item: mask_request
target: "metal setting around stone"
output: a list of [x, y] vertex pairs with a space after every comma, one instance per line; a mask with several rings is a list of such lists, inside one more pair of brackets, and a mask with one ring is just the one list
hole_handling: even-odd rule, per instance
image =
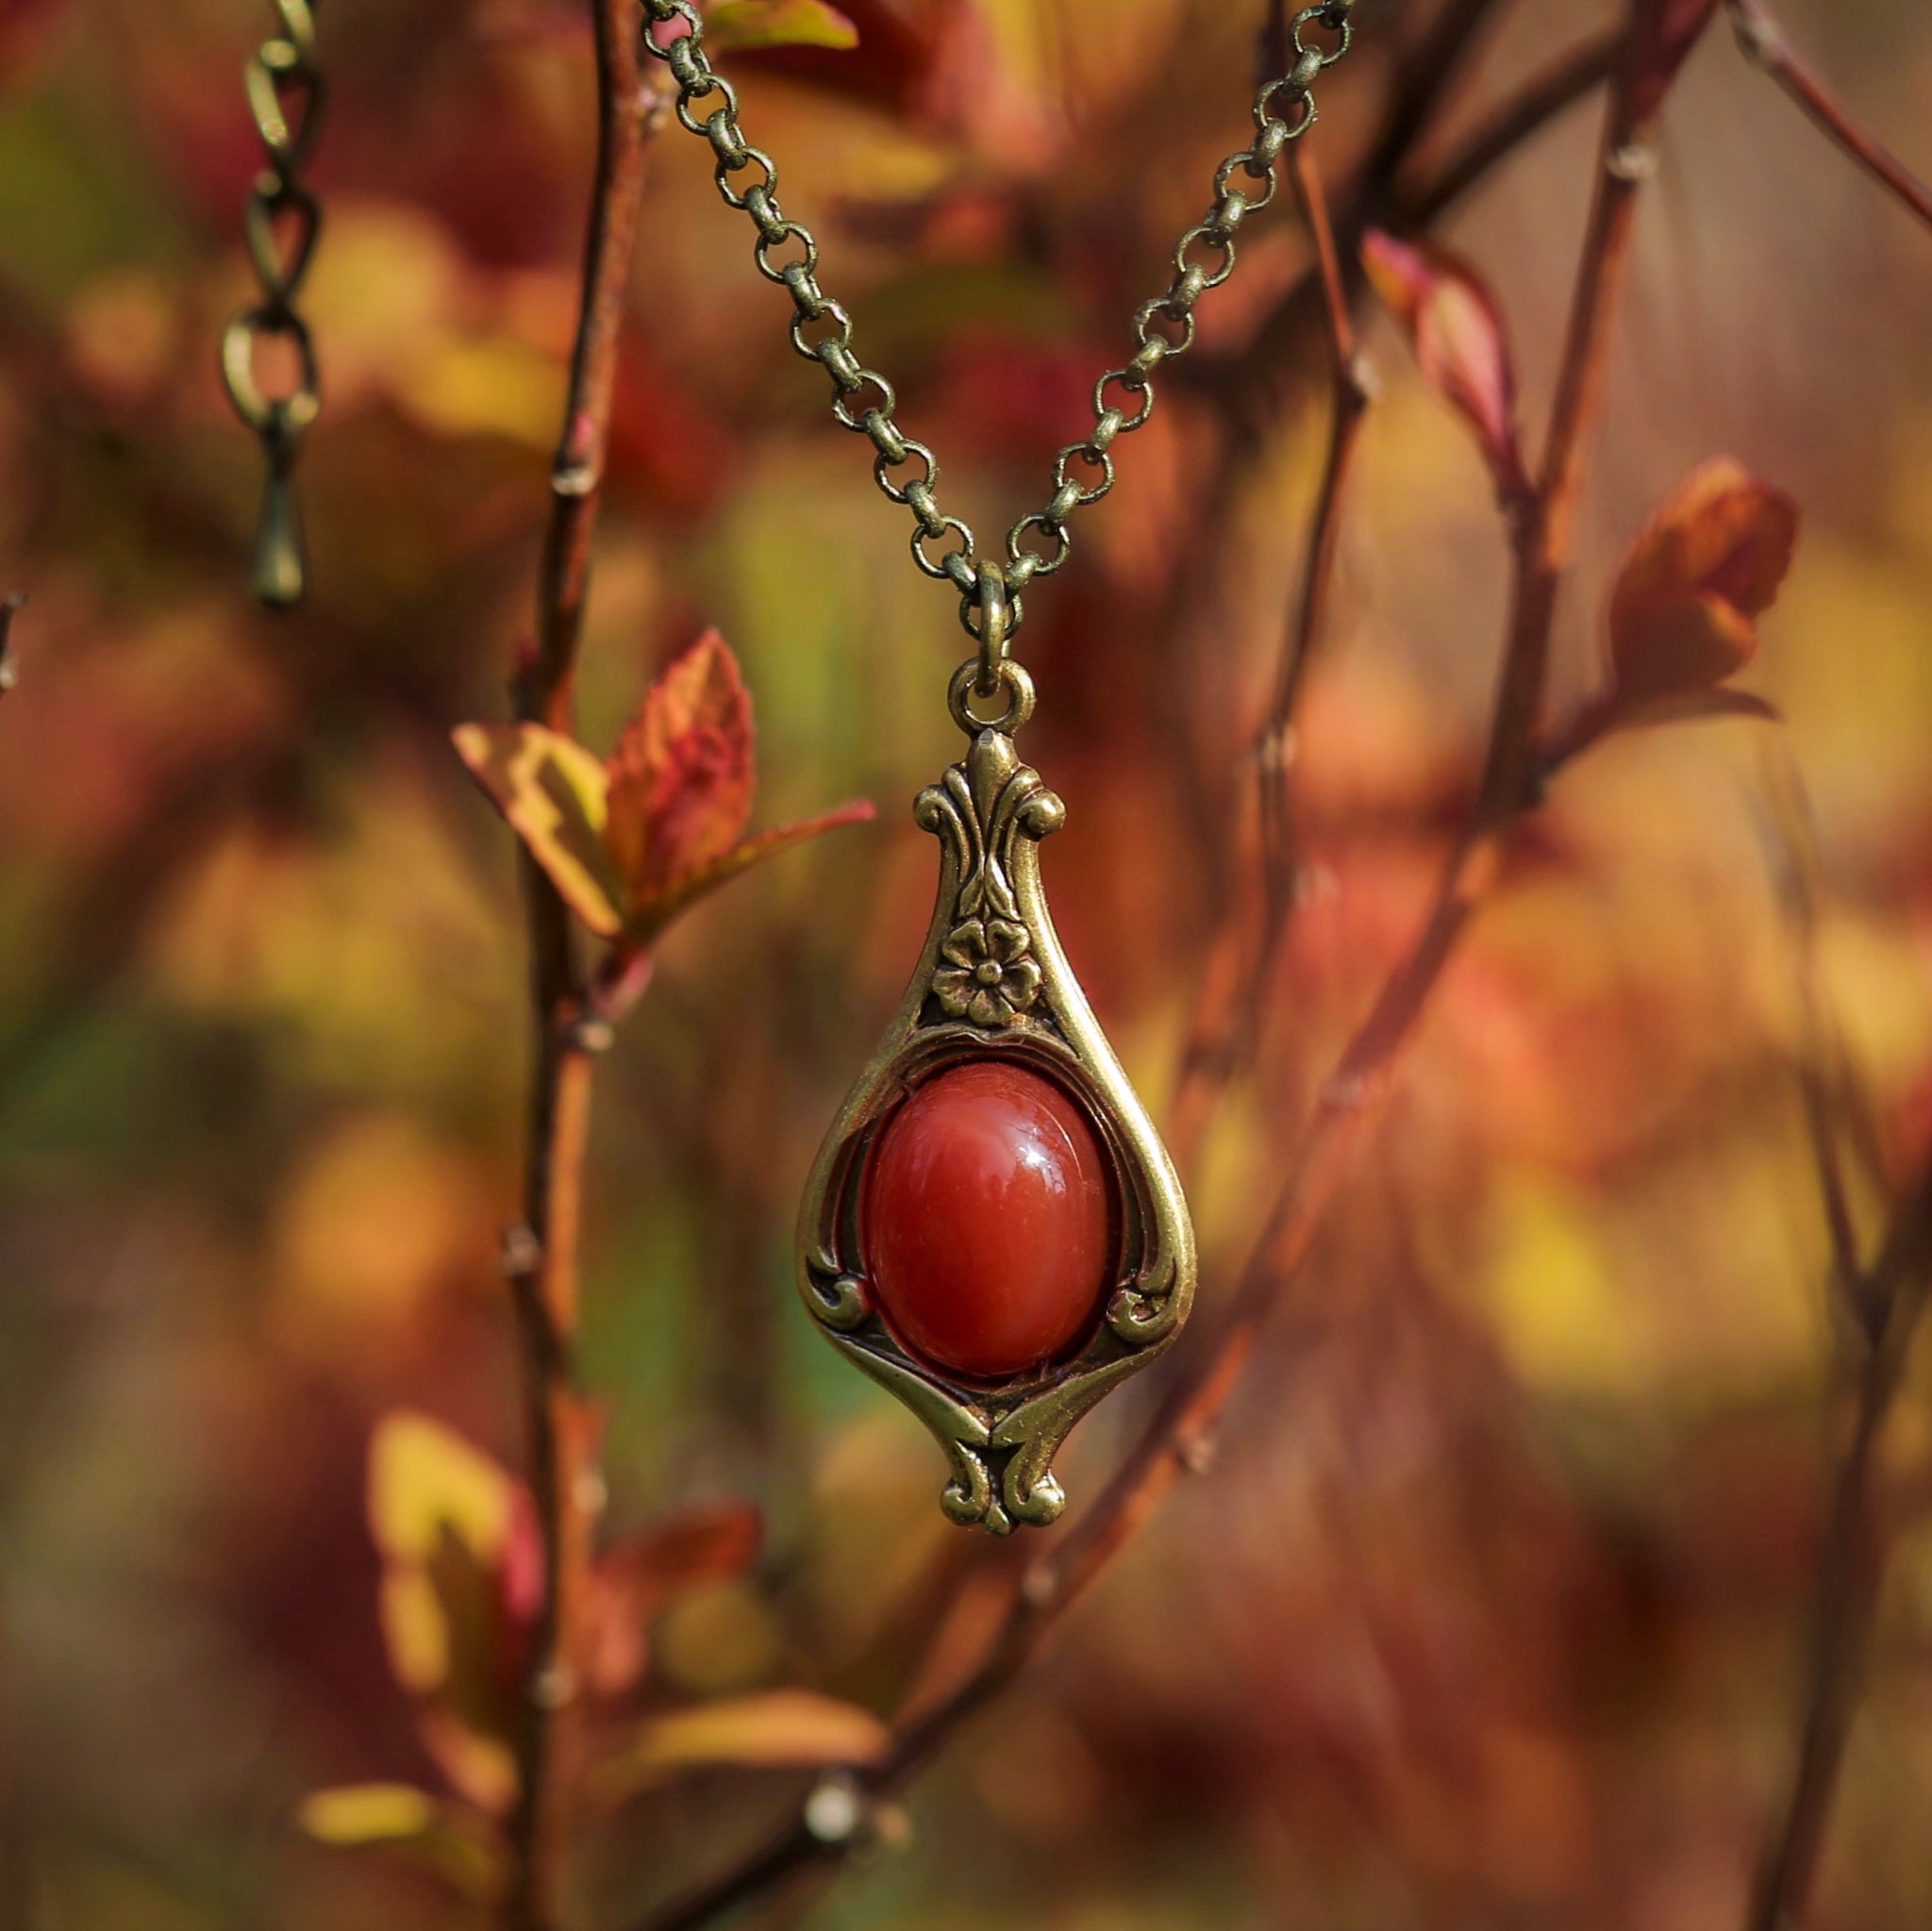
[[[1047, 1526], [1060, 1516], [1067, 1498], [1052, 1469], [1053, 1457], [1082, 1416], [1171, 1345], [1191, 1307], [1197, 1269], [1192, 1227], [1173, 1162], [1099, 1026], [1057, 939], [1041, 881], [1039, 844], [1065, 823], [1064, 804], [1020, 757], [1011, 736], [1032, 692], [1016, 664], [1008, 716], [983, 726], [962, 702], [979, 672], [975, 661], [955, 682], [954, 713], [974, 741], [965, 759], [918, 797], [915, 819], [941, 841], [941, 871], [934, 915], [921, 960], [894, 1020], [827, 1137], [808, 1181], [800, 1224], [800, 1290], [808, 1309], [835, 1347], [913, 1410], [935, 1436], [953, 1465], [941, 1506], [953, 1521], [1005, 1536], [1020, 1525]], [[968, 1385], [915, 1356], [893, 1336], [869, 1293], [860, 1214], [865, 1174], [878, 1132], [908, 1091], [954, 1064], [1002, 1057], [1055, 1081], [1086, 1112], [1117, 1173], [1123, 1224], [1119, 1280], [1091, 1340], [1074, 1359], [998, 1390]]]

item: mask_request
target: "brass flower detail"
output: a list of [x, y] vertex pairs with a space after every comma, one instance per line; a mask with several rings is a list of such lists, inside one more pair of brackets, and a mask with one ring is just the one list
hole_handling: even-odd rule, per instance
[[1004, 919], [970, 919], [957, 927], [941, 949], [946, 967], [934, 974], [933, 988], [942, 1008], [950, 1018], [966, 1018], [983, 1027], [1009, 1027], [1036, 1003], [1042, 979], [1041, 967], [1030, 957], [1031, 938], [1024, 925]]

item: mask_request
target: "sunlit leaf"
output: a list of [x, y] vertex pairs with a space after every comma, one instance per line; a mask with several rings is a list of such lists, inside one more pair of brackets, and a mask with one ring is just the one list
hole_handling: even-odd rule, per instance
[[1613, 592], [1609, 619], [1611, 666], [1616, 689], [1633, 705], [1675, 692], [1713, 688], [1749, 665], [1757, 651], [1757, 618], [1772, 606], [1791, 564], [1798, 529], [1798, 508], [1789, 496], [1754, 477], [1733, 459], [1721, 457], [1695, 470], [1654, 514], [1629, 553]]
[[877, 814], [871, 801], [851, 801], [819, 817], [767, 831], [734, 848], [707, 868], [682, 880], [662, 897], [644, 907], [633, 926], [634, 935], [647, 940], [696, 903], [756, 866], [827, 832], [873, 821]]
[[641, 1681], [649, 1661], [651, 1622], [667, 1601], [699, 1585], [735, 1580], [756, 1560], [763, 1536], [760, 1512], [749, 1504], [724, 1504], [682, 1514], [650, 1531], [621, 1540], [603, 1552], [596, 1564], [587, 1610], [586, 1670], [593, 1688], [604, 1695], [619, 1695]]
[[416, 1787], [398, 1784], [370, 1784], [322, 1790], [304, 1800], [297, 1812], [298, 1826], [319, 1841], [341, 1845], [407, 1839], [424, 1835], [439, 1821], [441, 1806], [437, 1799]]
[[891, 1732], [878, 1718], [856, 1705], [801, 1690], [785, 1690], [724, 1700], [656, 1717], [645, 1723], [630, 1744], [597, 1775], [598, 1793], [608, 1801], [683, 1773], [708, 1768], [777, 1769], [861, 1768], [880, 1762], [891, 1748]]
[[718, 0], [706, 16], [706, 44], [712, 49], [725, 52], [791, 45], [813, 46], [845, 50], [858, 45], [859, 37], [852, 21], [825, 0]]
[[322, 1790], [306, 1799], [296, 1812], [296, 1825], [317, 1842], [347, 1848], [378, 1846], [414, 1854], [473, 1897], [488, 1898], [498, 1890], [504, 1867], [503, 1843], [489, 1820], [408, 1785], [370, 1784]]
[[1362, 243], [1363, 260], [1374, 291], [1407, 333], [1424, 379], [1461, 415], [1474, 431], [1505, 501], [1520, 500], [1527, 488], [1518, 429], [1516, 380], [1507, 328], [1498, 304], [1481, 275], [1466, 261], [1433, 243], [1403, 241], [1372, 229]]
[[452, 733], [456, 748], [470, 770], [575, 914], [598, 936], [613, 937], [622, 926], [621, 893], [605, 843], [608, 784], [603, 764], [571, 740], [538, 725], [467, 724]]
[[541, 1567], [527, 1499], [506, 1471], [447, 1429], [421, 1415], [403, 1413], [388, 1417], [375, 1431], [370, 1457], [369, 1511], [372, 1533], [383, 1556], [379, 1614], [397, 1682], [418, 1698], [423, 1738], [454, 1785], [486, 1810], [501, 1811], [515, 1794], [513, 1739], [519, 1688], [541, 1583]]

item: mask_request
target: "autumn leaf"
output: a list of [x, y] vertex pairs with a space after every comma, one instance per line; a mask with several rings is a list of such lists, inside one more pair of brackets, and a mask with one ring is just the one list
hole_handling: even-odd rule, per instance
[[711, 1768], [780, 1769], [863, 1768], [881, 1762], [891, 1748], [891, 1733], [879, 1719], [858, 1706], [804, 1690], [782, 1690], [715, 1702], [650, 1718], [622, 1753], [603, 1767], [595, 1780], [597, 1794], [609, 1803], [687, 1772]]
[[606, 844], [608, 778], [602, 763], [572, 740], [538, 725], [466, 724], [452, 734], [458, 754], [578, 918], [598, 937], [614, 937], [622, 927], [622, 886]]
[[1772, 607], [1792, 561], [1798, 529], [1798, 509], [1789, 495], [1755, 478], [1734, 458], [1719, 458], [1696, 469], [1652, 516], [1625, 561], [1613, 592], [1609, 615], [1610, 671], [1616, 697], [1625, 709], [1714, 690], [1749, 665], [1758, 650], [1757, 618]]
[[500, 1889], [505, 1861], [502, 1840], [491, 1820], [412, 1786], [382, 1783], [329, 1789], [312, 1794], [296, 1809], [296, 1826], [317, 1842], [344, 1848], [381, 1847], [408, 1853], [439, 1872], [467, 1896], [488, 1901]]
[[636, 953], [647, 948], [678, 915], [749, 868], [834, 828], [870, 821], [875, 815], [869, 802], [851, 802], [819, 817], [745, 838], [756, 783], [753, 706], [729, 645], [710, 630], [675, 659], [651, 689], [608, 765], [573, 741], [537, 725], [464, 724], [453, 734], [458, 754], [567, 903], [592, 932]]
[[383, 1562], [379, 1603], [384, 1637], [397, 1682], [416, 1698], [423, 1739], [456, 1789], [486, 1811], [501, 1815], [516, 1793], [513, 1745], [522, 1674], [541, 1586], [541, 1553], [526, 1494], [502, 1467], [435, 1421], [404, 1411], [383, 1419], [371, 1442], [368, 1498], [370, 1527]]
[[706, 45], [714, 51], [728, 52], [788, 46], [808, 46], [845, 50], [858, 46], [859, 35], [853, 22], [825, 0], [719, 0], [706, 15]]
[[675, 1597], [700, 1585], [735, 1580], [757, 1559], [763, 1536], [760, 1512], [750, 1504], [723, 1504], [683, 1513], [646, 1532], [620, 1540], [600, 1555], [593, 1572], [586, 1612], [586, 1671], [592, 1689], [606, 1696], [620, 1695], [641, 1680], [649, 1660], [650, 1625], [660, 1609]]
[[1375, 292], [1407, 332], [1424, 378], [1473, 429], [1506, 505], [1522, 501], [1529, 488], [1521, 450], [1513, 358], [1500, 308], [1485, 281], [1468, 262], [1433, 243], [1403, 241], [1372, 229], [1362, 243], [1363, 261]]
[[659, 901], [673, 886], [701, 872], [737, 845], [749, 819], [755, 783], [752, 704], [734, 658], [719, 634], [710, 630], [674, 662], [653, 687], [609, 762], [608, 847], [631, 905]]

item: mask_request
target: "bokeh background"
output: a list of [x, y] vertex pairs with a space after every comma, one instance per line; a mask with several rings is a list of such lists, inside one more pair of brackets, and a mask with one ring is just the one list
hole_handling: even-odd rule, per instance
[[[496, 1240], [516, 1211], [525, 997], [511, 841], [465, 780], [448, 729], [497, 715], [531, 620], [548, 451], [558, 431], [593, 120], [588, 41], [564, 0], [323, 0], [328, 208], [309, 306], [325, 358], [327, 409], [305, 466], [317, 593], [276, 622], [245, 595], [256, 458], [220, 396], [213, 345], [248, 294], [238, 209], [255, 161], [239, 72], [271, 23], [250, 0], [17, 0], [0, 8], [0, 586], [31, 592], [0, 707], [0, 1907], [39, 1931], [447, 1925], [472, 1922], [435, 1884], [379, 1856], [306, 1844], [291, 1824], [303, 1795], [372, 1777], [436, 1783], [384, 1655], [364, 1462], [373, 1428], [423, 1410], [513, 1464], [515, 1391]], [[910, 1839], [816, 1906], [820, 1927], [1691, 1931], [1738, 1922], [1756, 1843], [1784, 1777], [1843, 1355], [1798, 1075], [1841, 1041], [1868, 1225], [1932, 1124], [1932, 244], [1824, 145], [1719, 30], [1669, 113], [1561, 627], [1559, 688], [1593, 681], [1603, 597], [1648, 505], [1721, 452], [1790, 491], [1805, 512], [1798, 559], [1751, 685], [1789, 717], [1781, 733], [1735, 722], [1616, 740], [1563, 779], [1453, 969], [1407, 1060], [1402, 1094], [1245, 1386], [1214, 1469], [1185, 1488], [1079, 1611], [1027, 1684], [976, 1726], [910, 1803]], [[652, 1631], [652, 1706], [804, 1684], [889, 1708], [917, 1634], [901, 1593], [948, 1535], [923, 1432], [849, 1376], [798, 1314], [789, 1242], [798, 1188], [824, 1122], [894, 1004], [929, 904], [931, 847], [906, 803], [954, 755], [952, 600], [908, 566], [904, 519], [823, 402], [701, 144], [667, 137], [653, 158], [587, 653], [583, 735], [606, 750], [655, 668], [708, 622], [723, 628], [757, 692], [764, 822], [876, 799], [874, 826], [762, 871], [682, 927], [602, 1079], [591, 1166], [586, 1369], [607, 1407], [613, 1523], [745, 1499], [764, 1511], [765, 1552], [744, 1574], [677, 1598]], [[1239, 135], [1259, 8], [1208, 0], [894, 0], [855, 8], [859, 51], [743, 62], [753, 136], [775, 156], [950, 505], [1002, 529], [1077, 427], [1209, 173]], [[1046, 855], [1064, 936], [1143, 1089], [1168, 1095], [1234, 882], [1241, 753], [1269, 685], [1324, 440], [1319, 338], [1228, 399], [1225, 377], [1307, 259], [1285, 206], [1244, 249], [1180, 377], [1024, 641], [1045, 697], [1029, 747], [1073, 820]], [[1227, 1286], [1320, 1072], [1412, 927], [1468, 791], [1503, 623], [1504, 545], [1478, 456], [1384, 320], [1369, 328], [1382, 381], [1343, 544], [1335, 625], [1307, 700], [1300, 792], [1312, 853], [1271, 1023], [1193, 1175], [1211, 1298]], [[1816, 1922], [1874, 1931], [1932, 1918], [1932, 1408], [1920, 1374], [1886, 1438], [1887, 1521], [1897, 1539]], [[1568, 292], [1598, 115], [1563, 118], [1461, 206], [1443, 230], [1498, 289], [1539, 424]], [[723, 1772], [679, 1781], [623, 1812], [587, 1880], [599, 1923], [708, 1870], [796, 1801], [788, 1773]], [[1932, 20], [1917, 0], [1783, 0], [1791, 30], [1862, 114], [1931, 166]], [[1492, 25], [1416, 173], [1557, 48], [1608, 22], [1588, 0], [1518, 0]], [[1317, 141], [1345, 185], [1427, 8], [1362, 8], [1358, 57], [1331, 77]], [[1817, 822], [1823, 910], [1793, 921], [1786, 754]], [[1232, 441], [1254, 446], [1211, 558], [1189, 515]], [[1091, 1492], [1144, 1397], [1089, 1425], [1066, 1473]]]

